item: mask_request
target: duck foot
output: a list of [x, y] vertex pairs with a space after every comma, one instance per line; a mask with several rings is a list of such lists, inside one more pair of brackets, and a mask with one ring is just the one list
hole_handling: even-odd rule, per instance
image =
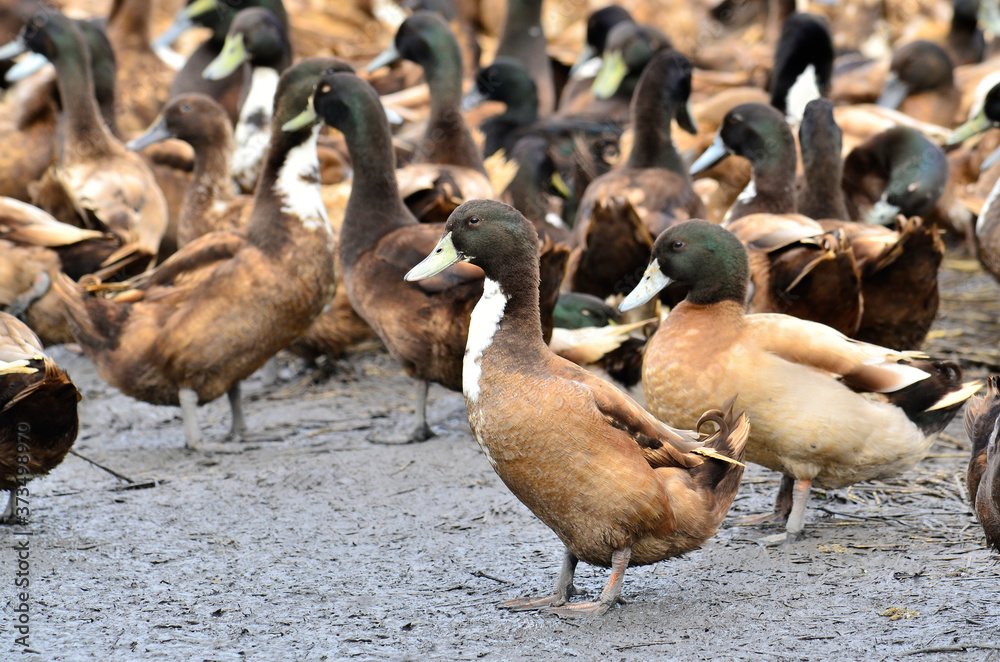
[[15, 516], [16, 488], [9, 491], [9, 495], [7, 504], [0, 518], [0, 525], [11, 525], [24, 524], [24, 522], [19, 518]]
[[511, 611], [528, 611], [561, 606], [567, 603], [572, 596], [582, 594], [573, 584], [573, 580], [578, 560], [573, 554], [567, 551], [564, 556], [563, 563], [556, 585], [554, 594], [547, 596], [535, 598], [519, 598], [501, 603], [500, 608], [507, 609]]
[[368, 440], [372, 443], [390, 445], [399, 445], [422, 442], [431, 438], [435, 435], [428, 425], [426, 415], [426, 406], [429, 387], [429, 381], [418, 381], [417, 386], [415, 413], [416, 419], [414, 428], [409, 434], [403, 437], [395, 437], [381, 438], [370, 436]]
[[747, 516], [733, 519], [728, 526], [749, 526], [784, 525], [788, 522], [793, 503], [793, 487], [795, 480], [788, 476], [783, 475], [776, 498], [773, 512], [761, 515]]
[[605, 614], [613, 605], [625, 602], [621, 597], [621, 590], [625, 572], [628, 566], [632, 548], [627, 547], [620, 550], [615, 550], [612, 555], [612, 574], [597, 601], [582, 603], [568, 604], [546, 608], [544, 612], [572, 618]]

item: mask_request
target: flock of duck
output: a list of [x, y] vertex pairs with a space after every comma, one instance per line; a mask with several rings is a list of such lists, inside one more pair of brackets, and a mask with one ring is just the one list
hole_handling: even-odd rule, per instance
[[[955, 364], [917, 352], [935, 320], [944, 232], [969, 242], [987, 270], [1000, 280], [1000, 156], [999, 64], [983, 34], [1000, 23], [994, 1], [959, 0], [898, 26], [871, 11], [892, 11], [891, 3], [841, 3], [811, 15], [787, 1], [666, 3], [680, 27], [690, 18], [703, 38], [693, 52], [615, 4], [593, 11], [586, 20], [585, 48], [574, 62], [553, 59], [542, 28], [542, 0], [509, 0], [499, 43], [477, 41], [477, 5], [463, 0], [421, 1], [410, 15], [388, 2], [374, 2], [374, 13], [396, 28], [391, 44], [360, 73], [343, 58], [299, 52], [282, 0], [189, 0], [166, 33], [152, 41], [148, 3], [115, 0], [108, 21], [79, 20], [29, 0], [0, 12], [15, 39], [0, 49], [8, 107], [16, 110], [0, 143], [0, 488], [12, 492], [5, 521], [16, 521], [16, 490], [61, 462], [77, 435], [77, 389], [42, 349], [48, 344], [77, 342], [104, 380], [137, 400], [181, 407], [187, 447], [198, 448], [197, 406], [226, 394], [232, 407], [232, 437], [245, 433], [239, 384], [285, 348], [309, 361], [335, 359], [350, 345], [376, 335], [418, 385], [414, 428], [401, 442], [432, 437], [425, 412], [429, 381], [464, 392], [471, 430], [505, 485], [566, 545], [565, 561], [552, 595], [507, 602], [506, 607], [601, 614], [619, 601], [625, 570], [698, 549], [723, 523], [749, 460], [783, 474], [774, 510], [753, 521], [784, 524], [790, 541], [802, 533], [810, 486], [835, 488], [906, 471], [926, 455], [936, 435], [964, 408], [972, 448], [967, 487], [989, 544], [1000, 552], [1000, 376], [990, 376], [984, 398]], [[573, 570], [579, 560], [613, 569], [599, 600], [574, 604]], [[171, 44], [195, 24], [211, 32], [180, 64]]]

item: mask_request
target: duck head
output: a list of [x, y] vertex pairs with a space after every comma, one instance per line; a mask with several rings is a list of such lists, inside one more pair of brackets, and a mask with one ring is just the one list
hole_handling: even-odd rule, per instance
[[532, 123], [537, 119], [538, 101], [537, 87], [523, 63], [513, 58], [502, 56], [495, 59], [489, 66], [481, 68], [477, 74], [473, 87], [462, 99], [462, 111], [468, 111], [487, 101], [499, 101], [510, 108], [523, 109], [530, 117], [524, 116], [525, 123]]
[[232, 21], [222, 49], [219, 54], [203, 71], [203, 77], [210, 80], [221, 80], [235, 72], [244, 62], [249, 61], [253, 67], [269, 67], [282, 72], [291, 62], [291, 49], [287, 28], [270, 10], [260, 7], [253, 7], [239, 12]]
[[627, 10], [617, 5], [610, 5], [592, 12], [588, 18], [584, 47], [569, 71], [569, 76], [582, 78], [596, 74], [602, 63], [602, 57], [610, 31], [617, 25], [621, 23], [634, 23], [633, 19]]
[[461, 54], [456, 37], [444, 19], [437, 13], [426, 11], [419, 11], [407, 18], [400, 26], [391, 45], [368, 64], [365, 70], [369, 73], [403, 59], [412, 61], [425, 69], [425, 77], [432, 77], [439, 61], [444, 60], [461, 67]]
[[828, 93], [831, 82], [834, 58], [833, 40], [825, 20], [815, 15], [797, 12], [790, 15], [784, 22], [779, 40], [776, 47], [770, 87], [771, 104], [789, 117], [789, 121], [801, 121], [807, 103]]
[[752, 102], [738, 105], [727, 113], [712, 145], [691, 165], [690, 174], [698, 174], [713, 167], [732, 154], [747, 158], [753, 166], [773, 160], [783, 160], [788, 158], [789, 152], [794, 159], [795, 150], [793, 137], [783, 114], [774, 107], [760, 103]]
[[[974, 117], [957, 128], [949, 137], [946, 142], [947, 145], [954, 145], [974, 136], [987, 131], [992, 128], [1000, 127], [1000, 84], [997, 84], [988, 91], [984, 99], [982, 106]], [[985, 171], [1000, 161], [1000, 148], [996, 148], [980, 165], [980, 172]]]
[[618, 93], [631, 95], [642, 71], [657, 52], [672, 48], [671, 39], [655, 28], [626, 21], [617, 24], [610, 30], [602, 57], [602, 66], [595, 79], [591, 89], [594, 96], [600, 99], [610, 98]]
[[952, 87], [954, 83], [954, 70], [952, 61], [945, 50], [936, 43], [924, 40], [918, 40], [901, 46], [894, 52], [889, 75], [877, 101], [878, 105], [895, 109], [899, 107], [905, 98], [911, 94], [946, 87]]
[[232, 142], [232, 130], [228, 114], [219, 103], [207, 95], [194, 93], [181, 95], [170, 100], [159, 116], [143, 135], [136, 137], [125, 145], [128, 150], [137, 151], [156, 143], [173, 138], [179, 139], [189, 143], [197, 150], [199, 145], [228, 143]]
[[282, 0], [187, 0], [187, 4], [176, 14], [173, 22], [167, 30], [153, 41], [152, 48], [156, 50], [169, 48], [187, 31], [195, 27], [204, 27], [212, 30], [212, 40], [222, 42], [226, 37], [232, 22], [237, 14], [242, 10], [253, 7], [262, 7], [271, 11], [283, 25], [288, 26], [288, 17]]
[[737, 302], [742, 306], [746, 300], [750, 272], [748, 254], [742, 243], [731, 233], [720, 226], [701, 220], [691, 220], [668, 228], [655, 240], [651, 255], [652, 259], [640, 282], [618, 307], [623, 313], [646, 303], [673, 281], [688, 288], [687, 302], [704, 305], [730, 300]]

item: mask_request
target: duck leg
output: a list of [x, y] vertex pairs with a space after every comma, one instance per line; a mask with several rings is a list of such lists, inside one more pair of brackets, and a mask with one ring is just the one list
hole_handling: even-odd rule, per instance
[[9, 490], [9, 496], [7, 504], [0, 519], [0, 524], [14, 524], [18, 521], [14, 514], [16, 488]]
[[247, 427], [242, 409], [241, 400], [241, 390], [240, 383], [236, 382], [227, 393], [232, 413], [232, 423], [230, 432], [228, 438], [232, 440], [243, 440]]
[[420, 379], [417, 384], [415, 411], [415, 424], [413, 429], [407, 436], [400, 438], [379, 439], [375, 438], [370, 439], [373, 443], [388, 444], [405, 444], [421, 442], [431, 438], [435, 435], [427, 423], [426, 409], [429, 387], [429, 382]]
[[631, 553], [631, 546], [618, 550], [614, 550], [612, 557], [612, 571], [609, 579], [597, 601], [562, 605], [549, 607], [546, 611], [565, 616], [601, 615], [605, 613], [613, 606], [619, 602], [624, 602], [621, 598], [621, 590], [625, 572], [628, 566]]
[[512, 611], [524, 611], [535, 610], [546, 607], [554, 607], [566, 604], [573, 595], [579, 594], [579, 590], [573, 585], [573, 581], [578, 559], [567, 550], [564, 557], [562, 566], [553, 595], [536, 598], [521, 598], [508, 601], [502, 604], [501, 608], [508, 609]]
[[185, 447], [190, 450], [196, 450], [201, 440], [200, 432], [197, 419], [197, 411], [198, 395], [194, 390], [181, 388], [178, 394], [184, 426], [185, 438]]
[[793, 506], [793, 486], [796, 480], [788, 476], [783, 476], [777, 493], [773, 512], [761, 515], [742, 517], [735, 520], [734, 525], [741, 526], [774, 525], [784, 524], [789, 520], [789, 516]]
[[786, 526], [787, 537], [785, 542], [793, 542], [799, 538], [804, 528], [804, 523], [806, 507], [811, 487], [811, 479], [800, 479], [795, 481], [794, 488], [791, 499], [792, 503], [791, 510]]

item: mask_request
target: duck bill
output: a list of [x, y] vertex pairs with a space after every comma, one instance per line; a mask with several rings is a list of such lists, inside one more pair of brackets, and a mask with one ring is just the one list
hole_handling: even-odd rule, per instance
[[591, 89], [594, 96], [599, 99], [609, 98], [615, 94], [628, 73], [628, 69], [623, 54], [619, 51], [614, 51], [603, 55], [601, 68], [594, 80]]
[[475, 86], [462, 97], [461, 108], [462, 112], [467, 112], [477, 107], [489, 99], [486, 95]]
[[388, 66], [402, 59], [401, 55], [394, 44], [390, 44], [386, 49], [372, 60], [366, 67], [366, 72], [371, 73], [383, 67]]
[[683, 130], [692, 135], [697, 135], [698, 131], [697, 124], [694, 118], [690, 103], [691, 102], [686, 102], [677, 112], [675, 118], [679, 127]]
[[217, 57], [203, 70], [202, 77], [208, 80], [221, 80], [235, 72], [247, 59], [247, 54], [242, 33], [228, 34], [222, 49]]
[[552, 188], [561, 198], [568, 199], [571, 197], [572, 193], [566, 182], [562, 177], [558, 170], [557, 170], [552, 172], [551, 181]]
[[395, 110], [383, 104], [384, 113], [390, 125], [399, 126], [405, 123], [405, 120], [403, 116]]
[[440, 273], [449, 267], [463, 260], [464, 256], [457, 251], [452, 240], [452, 233], [448, 232], [441, 239], [431, 253], [404, 276], [404, 280], [409, 282], [416, 281], [432, 277]]
[[44, 55], [32, 52], [27, 55], [10, 68], [5, 75], [5, 81], [12, 83], [22, 80], [34, 74], [44, 67], [49, 61]]
[[989, 169], [993, 166], [1000, 162], [1000, 147], [998, 147], [986, 157], [981, 164], [980, 168], [980, 172], [983, 172]]
[[899, 206], [891, 204], [885, 200], [878, 200], [866, 216], [866, 222], [889, 227], [894, 227], [896, 217], [901, 211]]
[[879, 106], [894, 109], [898, 108], [909, 93], [909, 86], [894, 74], [890, 74], [885, 83], [882, 91], [876, 103]]
[[195, 26], [194, 21], [186, 15], [187, 7], [178, 12], [172, 24], [168, 27], [166, 31], [156, 38], [151, 44], [152, 50], [159, 51], [169, 49], [182, 35]]
[[672, 281], [661, 271], [657, 259], [653, 259], [647, 268], [638, 284], [619, 305], [619, 311], [624, 312], [639, 307], [652, 299]]
[[129, 151], [138, 151], [143, 149], [148, 146], [174, 137], [174, 135], [167, 127], [165, 118], [161, 115], [156, 122], [148, 128], [146, 132], [128, 142], [125, 146]]
[[693, 175], [699, 174], [710, 169], [728, 157], [730, 153], [721, 136], [717, 134], [715, 139], [711, 145], [695, 160], [690, 169], [690, 174]]
[[991, 128], [992, 124], [985, 114], [985, 110], [981, 110], [974, 118], [966, 122], [959, 127], [950, 135], [946, 141], [945, 145], [954, 145], [962, 143], [967, 139], [984, 132]]
[[18, 36], [13, 40], [0, 47], [0, 60], [7, 60], [12, 59], [28, 51], [27, 45], [22, 36]]
[[593, 61], [597, 59], [597, 66], [599, 66], [601, 60], [600, 55], [593, 46], [589, 44], [585, 44], [584, 48], [580, 53], [578, 57], [569, 70], [569, 77], [577, 79], [586, 77], [585, 71], [594, 66]]
[[300, 114], [282, 124], [282, 131], [290, 133], [312, 126], [317, 121], [318, 117], [315, 110], [314, 101], [314, 97], [310, 97], [307, 107]]

